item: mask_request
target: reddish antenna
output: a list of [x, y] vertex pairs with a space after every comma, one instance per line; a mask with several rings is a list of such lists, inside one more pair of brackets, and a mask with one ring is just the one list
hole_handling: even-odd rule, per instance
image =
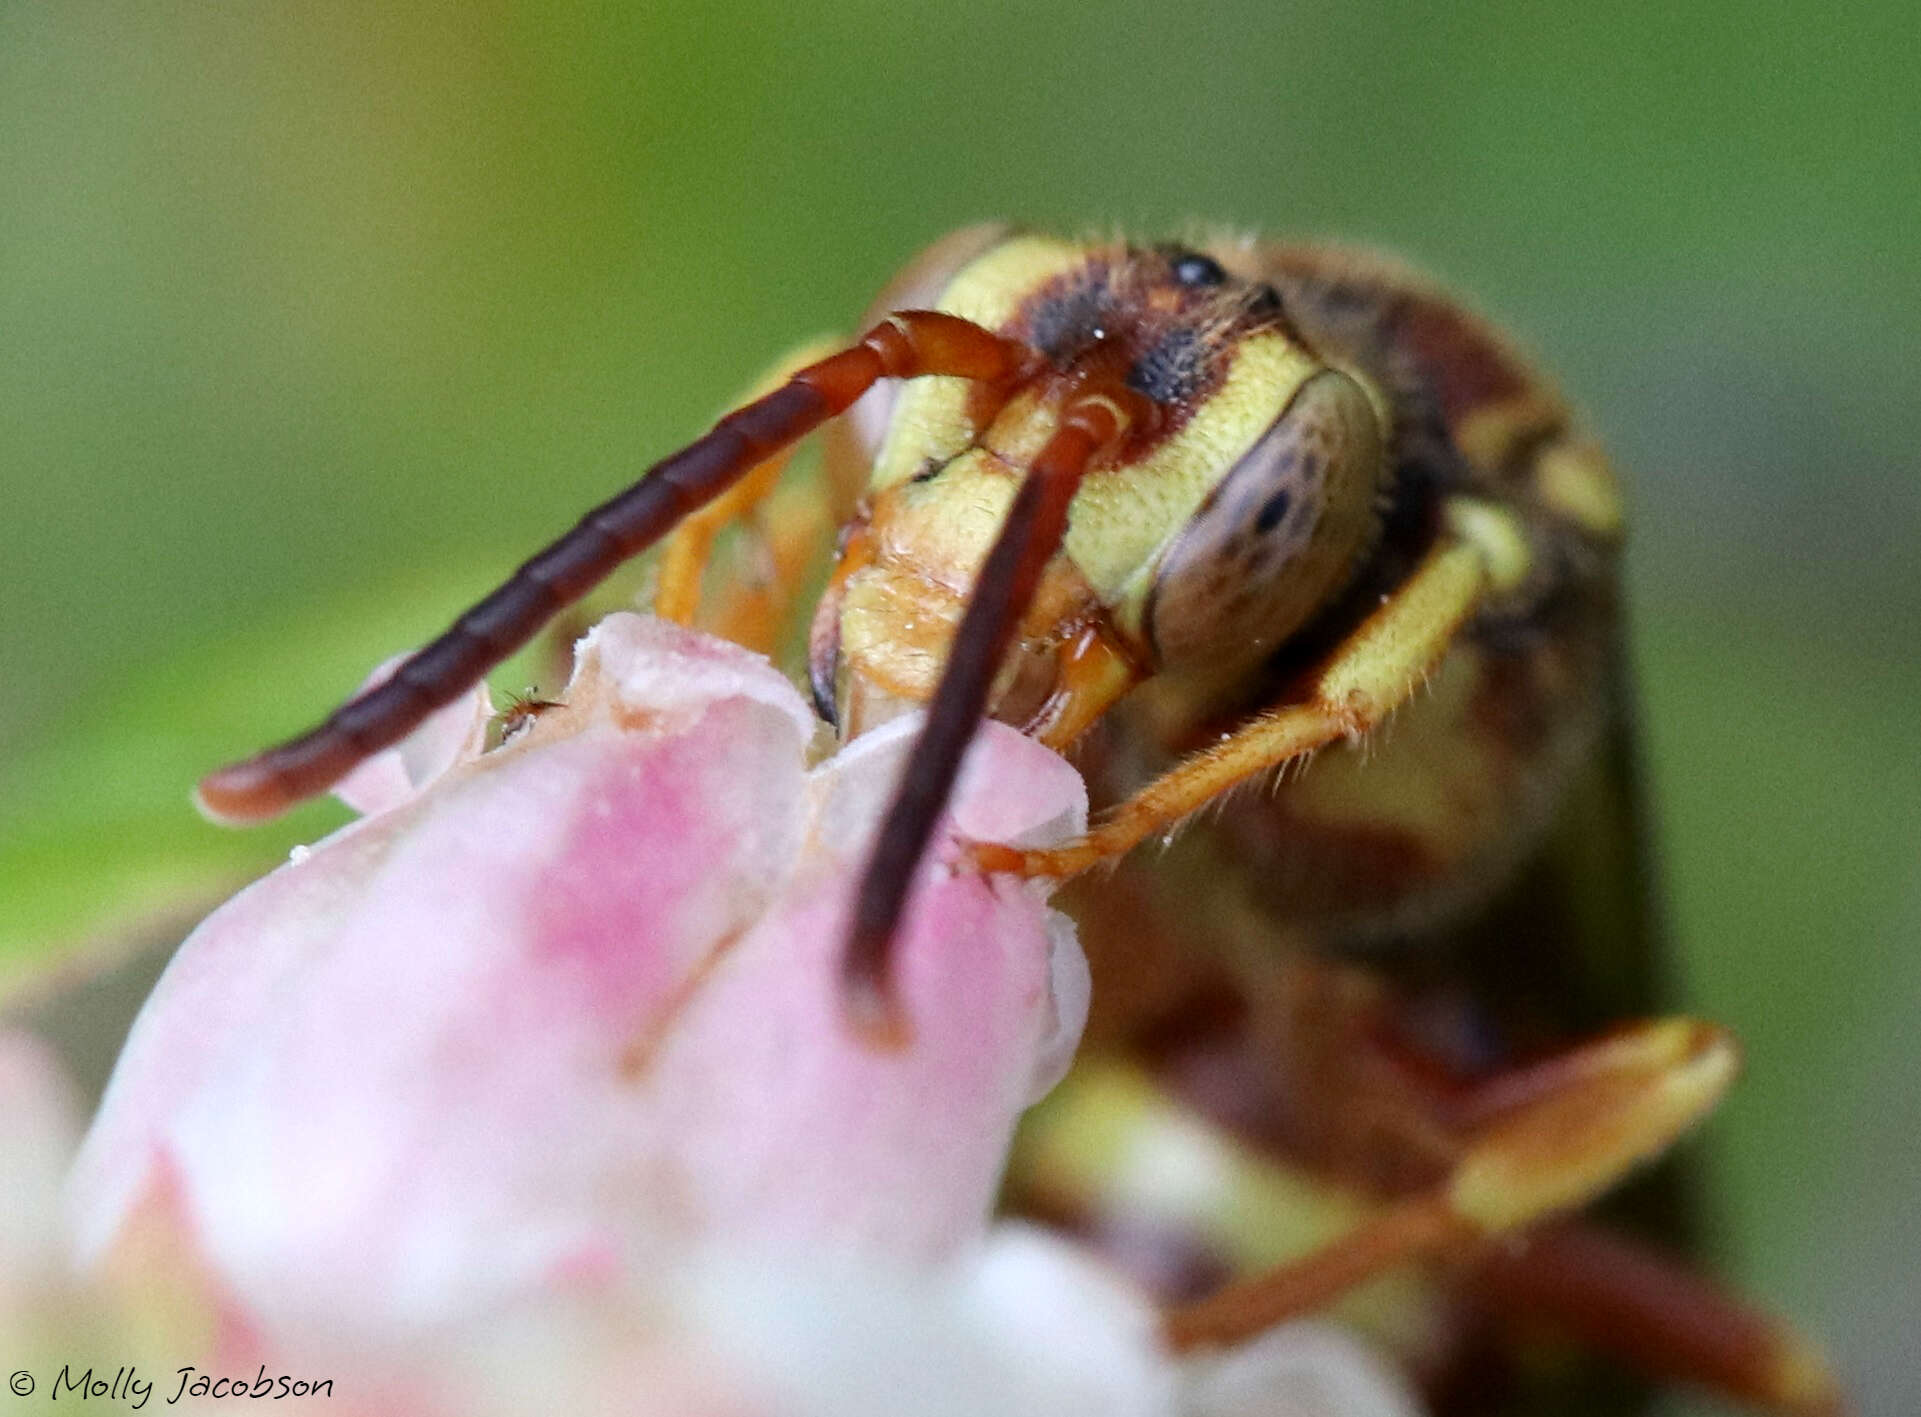
[[764, 459], [841, 412], [881, 379], [947, 375], [1006, 387], [1025, 375], [1036, 358], [1028, 348], [957, 316], [908, 310], [890, 316], [848, 348], [801, 370], [780, 388], [721, 418], [708, 434], [650, 468], [635, 485], [598, 507], [525, 564], [380, 685], [346, 703], [310, 732], [204, 777], [196, 795], [205, 813], [237, 823], [268, 818], [331, 786], [361, 761], [404, 737], [435, 709], [451, 701], [528, 640], [560, 609], [584, 595], [623, 562], [652, 545], [689, 513], [722, 493]]

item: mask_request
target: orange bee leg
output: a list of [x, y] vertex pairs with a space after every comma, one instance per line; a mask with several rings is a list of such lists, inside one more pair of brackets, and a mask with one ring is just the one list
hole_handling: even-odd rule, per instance
[[[703, 583], [717, 535], [734, 521], [751, 517], [774, 492], [793, 451], [790, 444], [765, 460], [721, 496], [690, 514], [674, 530], [663, 548], [654, 603], [655, 614], [682, 624], [692, 624], [699, 611]], [[789, 352], [752, 386], [743, 402], [780, 387], [795, 373], [838, 347], [838, 341], [817, 339]]]
[[1217, 743], [1198, 751], [1111, 811], [1107, 818], [1082, 837], [1052, 848], [1024, 850], [981, 842], [970, 849], [979, 869], [1031, 877], [1067, 878], [1122, 855], [1144, 839], [1166, 830], [1223, 793], [1338, 740], [1365, 736], [1417, 690], [1496, 579], [1498, 553], [1481, 544], [1476, 524], [1442, 537], [1397, 591], [1342, 646], [1317, 675], [1307, 701], [1289, 703], [1254, 718]]

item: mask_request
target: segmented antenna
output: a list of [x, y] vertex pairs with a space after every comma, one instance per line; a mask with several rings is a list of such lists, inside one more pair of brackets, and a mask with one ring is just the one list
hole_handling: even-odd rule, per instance
[[584, 595], [623, 562], [652, 545], [686, 515], [722, 493], [768, 456], [843, 411], [880, 379], [939, 374], [1003, 385], [1024, 375], [1035, 358], [1027, 348], [961, 318], [937, 312], [909, 311], [892, 315], [848, 348], [801, 370], [779, 389], [726, 415], [703, 437], [650, 468], [635, 485], [588, 513], [576, 526], [528, 561], [381, 684], [346, 703], [310, 732], [204, 777], [196, 794], [204, 813], [234, 823], [268, 818], [329, 787], [364, 759], [399, 740], [530, 639], [555, 612]]

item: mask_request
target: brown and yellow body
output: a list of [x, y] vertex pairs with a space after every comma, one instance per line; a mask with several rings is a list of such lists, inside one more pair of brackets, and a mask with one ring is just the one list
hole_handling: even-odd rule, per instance
[[[1609, 464], [1557, 394], [1488, 326], [1403, 268], [1364, 254], [1229, 241], [1188, 248], [1085, 244], [983, 229], [939, 246], [879, 307], [925, 303], [1041, 349], [1060, 381], [1093, 355], [1169, 410], [1158, 426], [1087, 472], [996, 681], [990, 711], [1074, 756], [1099, 807], [1124, 817], [1250, 724], [1320, 699], [1336, 729], [1149, 812], [1155, 845], [1127, 854], [1139, 826], [1043, 875], [1105, 865], [1067, 887], [1096, 976], [1093, 1034], [1078, 1070], [1032, 1125], [1010, 1177], [1009, 1203], [1094, 1238], [1175, 1303], [1338, 1240], [1383, 1205], [1433, 1185], [1462, 1154], [1448, 1099], [1664, 1002], [1635, 831], [1619, 626], [1620, 493]], [[838, 456], [867, 477], [812, 638], [815, 696], [849, 736], [934, 696], [950, 641], [1027, 467], [1052, 434], [1063, 396], [1046, 384], [993, 406], [962, 380], [923, 380], [858, 407]], [[1347, 1304], [1432, 1380], [1446, 1410], [1629, 1411], [1633, 1389], [1581, 1367], [1544, 1380], [1500, 1355], [1531, 1282], [1587, 1240], [1544, 1231], [1518, 1277], [1472, 1260], [1365, 1285]], [[1212, 1155], [1213, 1188], [1172, 1178], [1162, 1195], [1120, 1159], [1172, 1136]], [[1678, 1174], [1647, 1179], [1618, 1211], [1673, 1242], [1689, 1222]], [[1605, 1344], [1619, 1276], [1605, 1265], [1564, 1292], [1566, 1328]], [[1474, 582], [1420, 582], [1452, 548], [1471, 548]], [[1647, 1367], [1700, 1377], [1712, 1362], [1647, 1352]], [[1328, 704], [1330, 676], [1353, 687]]]
[[[1399, 266], [1325, 248], [1227, 240], [1192, 246], [1070, 241], [982, 226], [937, 243], [883, 293], [865, 335], [796, 364], [534, 557], [387, 680], [300, 736], [205, 778], [202, 806], [225, 820], [270, 816], [402, 737], [627, 559], [666, 537], [655, 608], [770, 646], [831, 520], [842, 524], [833, 571], [811, 618], [807, 667], [819, 709], [846, 738], [924, 705], [928, 713], [857, 893], [843, 961], [848, 1019], [878, 1047], [913, 1046], [888, 980], [893, 933], [978, 720], [992, 714], [1072, 756], [1098, 813], [1084, 837], [1044, 849], [976, 842], [975, 868], [1063, 881], [1096, 974], [1089, 1040], [1071, 1076], [1034, 1118], [1009, 1170], [1008, 1205], [1075, 1230], [1137, 1273], [1166, 1302], [1165, 1338], [1181, 1350], [1242, 1343], [1277, 1323], [1344, 1303], [1428, 1383], [1437, 1414], [1630, 1410], [1634, 1399], [1595, 1377], [1540, 1380], [1541, 1336], [1595, 1347], [1648, 1374], [1696, 1381], [1785, 1413], [1834, 1414], [1840, 1398], [1820, 1359], [1791, 1333], [1674, 1263], [1574, 1216], [1712, 1109], [1736, 1071], [1739, 1051], [1722, 1029], [1686, 1018], [1638, 1018], [1662, 1002], [1637, 837], [1619, 641], [1620, 496], [1608, 464], [1559, 399], [1491, 328]], [[703, 576], [721, 526], [749, 517], [762, 574], [702, 613]], [[765, 516], [791, 447], [821, 427], [829, 436], [824, 495]], [[1659, 1175], [1633, 1208], [1672, 1236], [1686, 1209]]]
[[[1436, 653], [1419, 658], [1420, 691], [1300, 760], [1208, 799], [1209, 810], [1182, 828], [1174, 862], [1144, 851], [1087, 888], [1088, 898], [1173, 897], [1179, 936], [1221, 929], [1377, 956], [1415, 952], [1514, 878], [1624, 707], [1617, 700], [1619, 494], [1609, 466], [1560, 401], [1490, 329], [1405, 272], [1379, 260], [1316, 249], [1227, 242], [1194, 251], [1077, 243], [986, 230], [961, 234], [883, 304], [926, 303], [1035, 344], [1062, 370], [1096, 347], [1171, 409], [1162, 427], [1087, 474], [996, 686], [993, 713], [1078, 756], [1100, 805], [1120, 803], [1245, 720], [1309, 691], [1315, 674], [1447, 538], [1481, 551], [1488, 583]], [[948, 642], [1026, 466], [1048, 437], [1058, 404], [1043, 386], [980, 417], [973, 387], [933, 378], [853, 410], [865, 488], [813, 635], [816, 695], [847, 736], [932, 696]], [[1284, 416], [1297, 427], [1282, 459], [1251, 468]], [[1179, 259], [1205, 260], [1216, 280], [1184, 286], [1173, 273]], [[1183, 881], [1188, 859], [1208, 883]]]
[[[1325, 751], [1276, 786], [1226, 797], [1211, 835], [1256, 879], [1265, 914], [1347, 940], [1423, 931], [1512, 869], [1612, 712], [1620, 499], [1607, 463], [1573, 426], [1565, 408], [1487, 328], [1386, 264], [1311, 249], [1229, 244], [1207, 252], [1226, 280], [1195, 290], [1173, 280], [1167, 253], [1013, 235], [968, 253], [923, 300], [1039, 346], [1064, 366], [1099, 338], [1174, 410], [1166, 428], [1086, 476], [1000, 683], [995, 713], [1066, 749], [1099, 721], [1085, 760], [1115, 801], [1234, 721], [1277, 702], [1393, 590], [1441, 535], [1456, 532], [1493, 551], [1495, 583], [1427, 674], [1427, 690], [1380, 727]], [[863, 443], [871, 475], [814, 639], [816, 689], [848, 735], [931, 696], [948, 640], [1025, 467], [1052, 430], [1045, 390], [1011, 401], [982, 427], [965, 382], [933, 379], [899, 389]], [[1298, 448], [1320, 477], [1228, 479], [1282, 414], [1314, 414]]]

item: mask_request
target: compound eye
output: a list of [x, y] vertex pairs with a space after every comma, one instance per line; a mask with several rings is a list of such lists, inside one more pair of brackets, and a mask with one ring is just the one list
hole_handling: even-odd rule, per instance
[[[888, 283], [865, 313], [857, 328], [866, 328], [895, 310], [936, 308], [959, 272], [1014, 233], [1006, 223], [982, 223], [950, 233], [922, 251]], [[901, 385], [895, 380], [882, 380], [852, 406], [842, 421], [866, 466], [878, 459]]]
[[1227, 279], [1227, 274], [1220, 264], [1206, 255], [1192, 252], [1183, 252], [1173, 256], [1170, 273], [1178, 284], [1192, 288], [1204, 288], [1222, 285]]
[[1162, 669], [1222, 679], [1254, 667], [1300, 628], [1343, 586], [1374, 536], [1376, 495], [1385, 475], [1384, 439], [1373, 406], [1357, 382], [1339, 371], [1324, 370], [1305, 382], [1273, 425], [1225, 476], [1163, 555], [1144, 612], [1144, 630]]

